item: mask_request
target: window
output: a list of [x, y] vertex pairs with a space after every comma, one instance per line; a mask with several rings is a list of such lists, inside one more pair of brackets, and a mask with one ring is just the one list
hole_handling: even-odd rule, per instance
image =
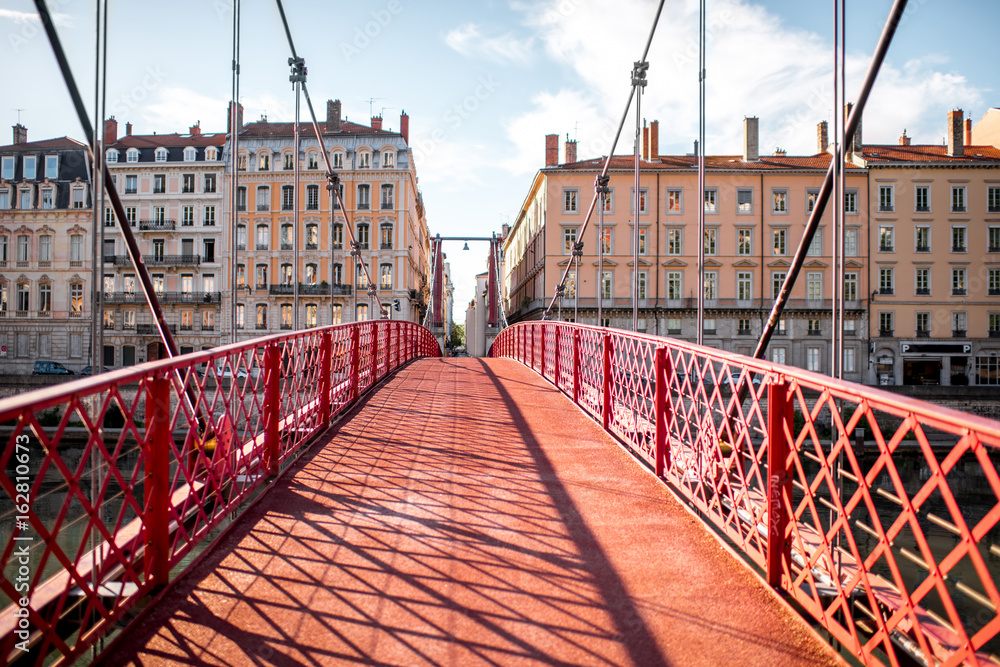
[[387, 290], [392, 289], [392, 266], [389, 264], [382, 264], [380, 267], [379, 285], [381, 289]]
[[315, 224], [308, 224], [306, 227], [306, 250], [316, 250], [319, 246], [319, 227]]
[[786, 246], [786, 229], [772, 229], [772, 255], [778, 256], [782, 256], [786, 254], [787, 247]]
[[261, 250], [265, 250], [269, 248], [269, 233], [267, 225], [258, 225], [256, 229], [256, 249]]
[[19, 209], [24, 210], [30, 210], [32, 207], [32, 192], [29, 188], [20, 190]]
[[370, 168], [371, 164], [371, 154], [366, 151], [362, 151], [358, 153], [358, 168], [363, 169]]
[[952, 201], [951, 210], [953, 212], [966, 212], [966, 186], [951, 186], [951, 203]]
[[241, 186], [237, 188], [237, 211], [245, 211], [247, 203], [247, 191], [246, 187]]
[[70, 316], [82, 316], [83, 312], [83, 285], [80, 283], [74, 283], [70, 285]]
[[342, 249], [343, 245], [343, 225], [338, 223], [334, 225], [333, 232], [333, 245], [334, 249]]
[[846, 191], [844, 197], [844, 212], [855, 214], [858, 212], [857, 201], [857, 191]]
[[990, 268], [988, 271], [988, 294], [991, 296], [1000, 295], [1000, 269]]
[[136, 286], [136, 280], [135, 275], [130, 274], [123, 276], [123, 292], [127, 294], [134, 295]]
[[45, 263], [50, 263], [52, 260], [52, 243], [53, 237], [49, 235], [43, 235], [39, 237], [39, 261]]
[[285, 185], [287, 186], [282, 186], [282, 210], [293, 210], [294, 206], [294, 190], [293, 186]]
[[381, 210], [392, 210], [394, 207], [394, 189], [392, 184], [384, 184], [380, 186], [381, 196]]
[[613, 296], [613, 273], [610, 271], [604, 271], [602, 274], [601, 295], [603, 299], [611, 299]]
[[704, 299], [707, 301], [715, 301], [718, 297], [718, 273], [714, 271], [706, 271], [704, 274], [704, 280], [703, 284], [704, 290]]
[[166, 189], [165, 185], [166, 183], [166, 179], [165, 175], [161, 174], [153, 175], [153, 193], [165, 193]]
[[988, 226], [988, 252], [994, 253], [996, 252], [1000, 252], [1000, 227], [994, 226]]
[[165, 207], [161, 206], [153, 207], [153, 215], [154, 223], [158, 225], [163, 225], [165, 222]]
[[216, 147], [207, 147], [205, 151], [204, 157], [205, 161], [216, 161], [218, 158], [218, 153]]
[[161, 239], [153, 240], [153, 258], [156, 260], [163, 260], [165, 251], [165, 241]]
[[815, 205], [818, 198], [819, 191], [815, 189], [807, 189], [806, 194], [806, 212], [811, 213], [815, 209]]
[[203, 251], [204, 249], [203, 261], [207, 263], [212, 263], [216, 261], [215, 254], [215, 239], [203, 239]]
[[614, 209], [614, 188], [608, 188], [608, 192], [602, 194], [604, 210], [605, 213], [613, 213]]
[[338, 304], [334, 304], [332, 310], [332, 320], [331, 324], [337, 325], [342, 323], [342, 306]]
[[844, 291], [844, 297], [845, 301], [858, 301], [858, 273], [854, 272], [845, 272]]
[[807, 347], [807, 370], [815, 372], [821, 372], [822, 368], [821, 361], [821, 350], [817, 347]]
[[572, 299], [576, 298], [576, 270], [571, 270], [567, 275], [565, 286], [565, 296]]
[[182, 226], [194, 226], [194, 206], [183, 206], [182, 209]]
[[257, 264], [255, 271], [256, 287], [259, 289], [266, 289], [268, 286], [268, 266], [265, 264]]
[[966, 226], [952, 226], [952, 252], [967, 252], [966, 237]]
[[705, 318], [703, 321], [703, 331], [705, 334], [716, 335], [716, 322], [714, 318]]
[[215, 226], [216, 221], [215, 212], [215, 206], [206, 206], [205, 209], [204, 221], [203, 222], [204, 226]]
[[753, 214], [753, 190], [740, 188], [741, 189], [737, 189], [737, 214]]
[[880, 225], [878, 229], [879, 237], [879, 252], [894, 252], [894, 239], [893, 241], [894, 229], [892, 225]]
[[160, 148], [155, 149], [154, 156], [154, 162], [167, 162], [168, 152], [165, 148], [160, 147]]
[[772, 272], [772, 298], [777, 299], [780, 293], [786, 277], [786, 272]]
[[39, 289], [38, 312], [47, 315], [51, 315], [52, 309], [52, 285], [47, 283], [39, 285]]
[[574, 213], [578, 212], [578, 190], [574, 189], [563, 189], [563, 213]]
[[682, 255], [682, 238], [683, 230], [679, 229], [667, 229], [667, 255]]
[[203, 318], [202, 327], [202, 331], [213, 331], [215, 327], [214, 328], [215, 311], [211, 310], [202, 311]]
[[915, 315], [915, 332], [917, 337], [929, 336], [930, 332], [930, 313], [926, 312], [917, 312]]
[[930, 295], [930, 269], [925, 267], [919, 267], [915, 269], [915, 295]]
[[752, 229], [737, 229], [737, 254], [741, 256], [748, 256], [752, 254]]
[[237, 271], [236, 284], [238, 288], [244, 288], [246, 285], [246, 266], [241, 263], [237, 265]]
[[[204, 193], [215, 193], [216, 191], [217, 181], [216, 174], [206, 174], [204, 177]], [[244, 204], [245, 202], [245, 193], [244, 195]]]
[[183, 174], [182, 179], [182, 193], [191, 193], [195, 192], [195, 174]]
[[15, 160], [14, 156], [3, 156], [0, 162], [0, 178], [7, 180], [13, 180], [14, 176], [14, 168]]
[[737, 286], [736, 295], [737, 300], [748, 301], [752, 299], [752, 274], [749, 272], [737, 272], [736, 277]]
[[787, 190], [783, 189], [772, 189], [772, 213], [783, 214], [788, 212]]
[[343, 281], [343, 266], [339, 263], [335, 263], [333, 266], [333, 271], [332, 276], [333, 284], [337, 285], [341, 285]]
[[704, 254], [707, 256], [713, 256], [717, 254], [717, 229], [706, 229], [704, 237]]
[[256, 307], [256, 329], [267, 329], [267, 304], [258, 304]]
[[84, 208], [84, 196], [85, 190], [81, 187], [74, 187], [72, 190], [72, 207], [75, 209], [80, 209]]
[[879, 269], [879, 293], [883, 295], [892, 295], [894, 292], [894, 269], [891, 267], [883, 267]]
[[681, 214], [683, 211], [682, 202], [683, 190], [679, 189], [667, 189], [667, 207], [666, 214]]
[[[639, 195], [640, 214], [644, 214], [648, 213], [648, 190], [645, 188], [640, 188]], [[634, 215], [635, 203], [635, 189], [632, 187], [631, 194], [631, 211]]]
[[280, 250], [293, 250], [293, 226], [290, 224], [285, 224], [280, 227]]
[[293, 283], [293, 274], [292, 265], [288, 263], [280, 265], [280, 285], [291, 286]]
[[135, 194], [137, 191], [137, 175], [126, 175], [125, 180], [125, 194]]
[[362, 210], [370, 209], [370, 193], [371, 185], [363, 184], [357, 186], [357, 209]]
[[879, 185], [879, 212], [894, 212], [894, 193], [893, 186], [889, 185]]
[[736, 322], [738, 323], [737, 330], [738, 335], [751, 335], [751, 323], [750, 319], [741, 318]]
[[383, 168], [394, 168], [394, 160], [395, 154], [391, 151], [384, 151], [382, 155], [382, 164]]
[[6, 188], [2, 188], [0, 191], [0, 210], [8, 210], [10, 207], [10, 191]]
[[987, 207], [988, 212], [993, 213], [1000, 212], [1000, 186], [988, 186]]
[[915, 208], [916, 212], [930, 212], [930, 187], [926, 185], [917, 185], [915, 188]]
[[164, 291], [165, 284], [165, 280], [163, 274], [153, 274], [152, 280], [154, 291], [157, 295], [162, 295]]
[[607, 228], [603, 230], [604, 232], [602, 240], [602, 252], [605, 254], [611, 254], [613, 251], [613, 229]]
[[305, 312], [306, 318], [305, 326], [309, 328], [317, 326], [317, 305], [313, 304], [307, 304], [305, 308]]
[[237, 164], [237, 171], [246, 171], [248, 163], [248, 155], [244, 154], [238, 155]]
[[786, 348], [781, 347], [777, 347], [772, 349], [772, 362], [779, 364], [786, 364]]
[[128, 222], [129, 226], [134, 227], [136, 224], [137, 216], [136, 211], [136, 207], [125, 207], [126, 221]]
[[[83, 235], [72, 235], [70, 238], [71, 243], [70, 248], [70, 258], [71, 266], [75, 265], [74, 263], [82, 262], [83, 242]], [[2, 252], [0, 252], [0, 259], [6, 261], [6, 237], [2, 237], [0, 240], [3, 244]]]
[[26, 180], [36, 180], [37, 160], [36, 156], [27, 156], [23, 156], [23, 178]]
[[988, 332], [990, 337], [1000, 337], [1000, 313], [993, 312], [995, 313], [989, 313], [988, 318]]
[[858, 229], [845, 229], [844, 234], [845, 242], [844, 246], [845, 248], [844, 252], [845, 256], [854, 257], [858, 256], [859, 249], [858, 244]]
[[54, 208], [54, 192], [53, 188], [47, 187], [41, 189], [41, 208], [43, 209], [50, 210]]
[[294, 167], [293, 153], [285, 153], [283, 156], [283, 168], [286, 170], [292, 170]]
[[647, 251], [647, 246], [646, 242], [647, 234], [647, 229], [639, 229], [638, 234], [638, 240], [639, 244], [638, 253], [641, 255], [645, 255]]
[[1000, 357], [976, 356], [976, 372], [977, 376], [976, 383], [979, 385], [995, 385], [1000, 384]]
[[889, 311], [879, 311], [879, 331], [881, 336], [892, 336], [894, 328], [893, 325], [893, 312]]
[[962, 338], [967, 335], [967, 313], [963, 311], [952, 313], [952, 337]]
[[319, 187], [316, 185], [310, 185], [306, 187], [307, 195], [307, 201], [306, 210], [319, 210]]
[[313, 263], [310, 263], [305, 265], [305, 284], [310, 285], [316, 285], [317, 281], [317, 265]]
[[572, 253], [573, 247], [576, 242], [578, 229], [574, 227], [563, 228], [563, 244], [564, 248], [563, 252], [568, 255]]
[[236, 311], [236, 329], [245, 329], [245, 308], [244, 304], [237, 304]]
[[192, 294], [194, 291], [194, 276], [190, 274], [186, 274], [181, 276], [181, 292], [185, 294]]
[[966, 280], [966, 270], [963, 268], [952, 268], [952, 296], [965, 296], [967, 291]]
[[268, 171], [270, 163], [270, 153], [261, 153], [258, 158], [258, 171]]
[[915, 229], [915, 252], [930, 252], [930, 226], [917, 226]]
[[368, 308], [367, 304], [358, 304], [356, 308], [356, 316], [355, 321], [368, 321]]
[[823, 297], [823, 274], [820, 272], [807, 272], [807, 300], [814, 301], [820, 301]]
[[312, 170], [318, 169], [318, 154], [314, 152], [310, 152], [307, 156], [307, 169]]
[[357, 241], [360, 248], [364, 250], [368, 249], [370, 240], [369, 229], [369, 225], [365, 223], [362, 223], [357, 225]]
[[109, 309], [104, 310], [103, 325], [104, 330], [114, 330], [114, 311]]
[[704, 192], [704, 207], [705, 213], [712, 214], [718, 212], [717, 201], [717, 190], [713, 189], [706, 189]]
[[681, 332], [681, 320], [678, 318], [668, 318], [666, 323], [667, 325], [667, 330], [668, 334], [679, 335]]
[[247, 240], [247, 229], [245, 225], [238, 225], [237, 230], [237, 249], [242, 250], [246, 250]]
[[137, 163], [139, 160], [139, 150], [135, 148], [130, 148], [127, 150], [126, 161], [129, 163]]
[[256, 191], [256, 211], [267, 211], [270, 209], [269, 194], [269, 188], [266, 186], [259, 186]]
[[667, 279], [667, 299], [678, 300], [682, 298], [682, 274], [679, 272], [667, 272], [666, 281]]
[[344, 160], [344, 154], [341, 152], [333, 152], [333, 168], [343, 168]]
[[367, 288], [368, 284], [368, 277], [365, 271], [365, 265], [359, 262], [356, 266], [356, 284], [359, 289]]
[[17, 238], [17, 261], [25, 263], [29, 261], [30, 251], [30, 237], [26, 235], [19, 235]]
[[189, 310], [183, 310], [181, 313], [181, 330], [188, 331], [193, 330], [193, 312]]
[[819, 319], [808, 319], [807, 324], [807, 334], [811, 336], [818, 336], [822, 334], [821, 323]]
[[807, 256], [822, 256], [823, 252], [823, 228], [819, 228], [814, 235], [807, 250]]
[[49, 155], [45, 157], [45, 178], [54, 180], [58, 178], [58, 156], [54, 155]]

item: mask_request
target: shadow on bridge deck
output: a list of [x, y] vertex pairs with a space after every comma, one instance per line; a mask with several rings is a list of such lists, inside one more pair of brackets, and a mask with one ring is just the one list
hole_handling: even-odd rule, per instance
[[506, 360], [426, 359], [414, 362], [388, 380], [272, 488], [213, 551], [103, 657], [104, 664], [291, 664], [468, 665], [472, 664], [673, 665], [831, 665], [840, 660], [717, 543], [668, 491], [557, 391], [522, 366]]

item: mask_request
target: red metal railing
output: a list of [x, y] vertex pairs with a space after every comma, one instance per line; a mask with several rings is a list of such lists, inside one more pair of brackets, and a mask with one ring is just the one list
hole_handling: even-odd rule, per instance
[[491, 348], [490, 356], [515, 358], [548, 379], [626, 444], [761, 569], [769, 583], [795, 600], [864, 664], [1000, 664], [997, 576], [1000, 572], [1000, 478], [997, 471], [1000, 422], [809, 372], [670, 339], [564, 323], [527, 322], [502, 330]]
[[0, 430], [7, 442], [0, 464], [0, 483], [7, 496], [0, 501], [0, 535], [2, 539], [0, 635], [4, 659], [35, 664], [70, 664], [124, 619], [140, 599], [157, 591], [191, 560], [195, 548], [202, 543], [296, 453], [379, 379], [414, 357], [441, 355], [431, 332], [410, 322], [375, 321], [268, 337], [147, 364], [0, 400]]

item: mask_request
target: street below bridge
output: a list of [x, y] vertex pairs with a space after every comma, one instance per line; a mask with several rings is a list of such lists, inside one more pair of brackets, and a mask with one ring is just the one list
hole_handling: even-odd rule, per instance
[[508, 359], [422, 358], [393, 373], [304, 454], [208, 554], [135, 622], [101, 660], [106, 665], [174, 663], [228, 665], [260, 664], [499, 665], [524, 664], [621, 665], [843, 665], [812, 629], [740, 562], [672, 495], [668, 488], [560, 392], [524, 366]]

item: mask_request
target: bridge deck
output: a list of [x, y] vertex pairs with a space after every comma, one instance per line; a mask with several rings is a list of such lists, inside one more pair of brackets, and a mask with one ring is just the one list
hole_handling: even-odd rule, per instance
[[667, 491], [563, 396], [523, 366], [506, 360], [424, 359], [410, 364], [364, 401], [338, 430], [311, 450], [183, 581], [104, 658], [104, 664], [309, 664], [358, 663], [388, 665], [554, 664], [593, 665], [841, 665], [839, 658], [738, 563], [705, 530]]

